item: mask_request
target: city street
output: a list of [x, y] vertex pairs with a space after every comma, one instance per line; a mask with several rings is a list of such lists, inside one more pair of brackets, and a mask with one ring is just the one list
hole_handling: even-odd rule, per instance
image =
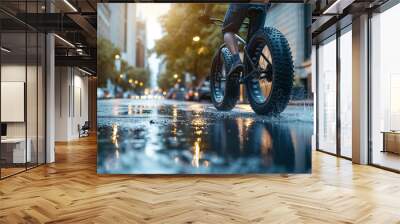
[[98, 172], [106, 174], [111, 173], [133, 174], [154, 173], [158, 174], [169, 173], [210, 173], [214, 174], [227, 173], [305, 173], [311, 171], [311, 139], [313, 127], [312, 107], [296, 106], [290, 106], [278, 117], [257, 116], [248, 105], [239, 105], [231, 112], [219, 112], [209, 103], [201, 103], [167, 100], [144, 100], [112, 99], [112, 100], [98, 100]]

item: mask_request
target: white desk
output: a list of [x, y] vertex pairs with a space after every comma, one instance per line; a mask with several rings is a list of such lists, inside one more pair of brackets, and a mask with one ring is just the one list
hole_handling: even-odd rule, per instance
[[13, 145], [13, 158], [12, 162], [15, 163], [20, 163], [31, 162], [31, 139], [27, 137], [27, 149], [25, 153], [25, 138], [4, 138], [6, 139], [1, 139], [1, 144], [3, 145], [7, 145], [7, 148], [9, 145]]

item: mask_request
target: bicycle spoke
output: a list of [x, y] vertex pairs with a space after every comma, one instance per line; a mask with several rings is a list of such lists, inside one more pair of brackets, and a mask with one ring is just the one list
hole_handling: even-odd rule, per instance
[[261, 54], [261, 55], [266, 62], [270, 65], [272, 65], [272, 64], [266, 56], [262, 53]]

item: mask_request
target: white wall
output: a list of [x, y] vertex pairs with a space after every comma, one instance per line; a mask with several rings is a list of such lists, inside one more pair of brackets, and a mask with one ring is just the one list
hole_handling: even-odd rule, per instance
[[[1, 70], [1, 81], [8, 82], [26, 82], [25, 78], [26, 72], [26, 68], [29, 75], [34, 70], [36, 71], [36, 67], [31, 66], [25, 67], [25, 65], [19, 65], [13, 64], [15, 65], [2, 65]], [[25, 122], [12, 122], [8, 124], [7, 131], [8, 137], [25, 137]], [[27, 95], [28, 99], [27, 100], [28, 106], [32, 106], [36, 107], [36, 88], [27, 88]], [[27, 113], [28, 122], [29, 122], [34, 120], [36, 124], [36, 113]], [[29, 85], [33, 85], [36, 86], [36, 81], [29, 80]], [[33, 127], [33, 125], [28, 125], [28, 128]], [[32, 103], [34, 101], [34, 105], [28, 105]], [[7, 108], [2, 108], [2, 110], [7, 110]], [[35, 128], [36, 130], [36, 125]]]
[[[45, 134], [44, 127], [45, 123], [44, 116], [44, 83], [42, 69], [41, 67], [33, 66], [29, 65], [27, 66], [19, 64], [3, 64], [1, 67], [1, 82], [23, 82], [26, 86], [26, 107], [24, 102], [22, 107], [19, 112], [24, 114], [26, 113], [27, 118], [20, 122], [6, 122], [7, 126], [7, 138], [25, 138], [26, 135], [29, 140], [29, 142], [32, 153], [32, 161], [36, 163], [36, 158], [40, 158], [38, 162], [43, 163], [44, 161], [44, 152], [45, 148], [44, 135]], [[11, 111], [6, 110], [12, 110], [12, 108], [2, 107], [2, 112], [14, 113]], [[19, 94], [25, 94], [24, 89], [23, 88]], [[7, 97], [6, 95], [2, 95], [2, 98]], [[40, 156], [36, 156], [38, 152]]]
[[[25, 76], [26, 72], [25, 69], [26, 69], [25, 65], [19, 65], [15, 64], [17, 65], [2, 65], [1, 68], [1, 81], [12, 81], [25, 82]], [[23, 122], [14, 122], [10, 123], [7, 123], [7, 137], [25, 137], [25, 123]], [[5, 110], [8, 108], [1, 108], [1, 110]]]
[[83, 125], [85, 121], [88, 121], [88, 78], [84, 76], [80, 71], [75, 68], [67, 67], [56, 67], [55, 100], [55, 141], [68, 141], [79, 138], [78, 125]]
[[78, 124], [82, 126], [85, 122], [86, 121], [88, 121], [88, 79], [89, 78], [74, 74], [74, 96], [72, 96], [74, 99], [74, 106], [71, 111], [72, 111], [72, 116], [71, 125], [72, 127], [71, 134], [74, 138], [79, 137], [78, 129], [77, 128]]
[[18, 81], [25, 82], [25, 73], [26, 75], [25, 69], [26, 69], [25, 65], [2, 65], [1, 68], [1, 77], [2, 81]]
[[69, 102], [68, 104], [69, 98], [69, 85], [70, 83], [68, 73], [69, 71], [67, 67], [56, 67], [55, 70], [55, 141], [64, 141], [68, 140], [68, 135], [69, 129], [68, 124], [69, 110], [68, 112]]
[[[24, 122], [25, 120], [24, 116], [25, 106], [25, 82], [7, 82], [1, 81], [1, 108], [3, 108], [1, 111], [1, 122]], [[36, 109], [36, 104], [35, 107]]]

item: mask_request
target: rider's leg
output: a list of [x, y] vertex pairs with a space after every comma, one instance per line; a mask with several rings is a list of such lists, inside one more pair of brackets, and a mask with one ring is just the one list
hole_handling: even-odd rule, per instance
[[228, 48], [232, 54], [238, 54], [239, 52], [239, 48], [237, 38], [235, 37], [235, 33], [231, 32], [228, 32], [224, 33], [224, 41]]
[[247, 8], [243, 7], [243, 5], [239, 4], [231, 4], [225, 16], [224, 21], [223, 27], [222, 31], [224, 35], [224, 41], [227, 47], [233, 55], [233, 63], [230, 69], [228, 74], [238, 73], [244, 69], [243, 63], [241, 62], [239, 54], [239, 48], [235, 34], [239, 32], [240, 27], [247, 14]]
[[269, 7], [269, 5], [263, 5], [259, 7], [257, 7], [252, 11], [249, 12], [249, 26], [247, 40], [250, 40], [254, 33], [263, 28], [265, 24], [267, 7]]
[[235, 37], [235, 33], [231, 32], [227, 32], [225, 33], [224, 34], [224, 41], [227, 47], [232, 54], [233, 55], [233, 59], [234, 63], [236, 62], [240, 62], [239, 49], [237, 38]]
[[[249, 25], [247, 37], [247, 40], [250, 41], [252, 36], [259, 30], [263, 28], [265, 24], [267, 7], [269, 7], [269, 5], [263, 5], [259, 7], [256, 7], [256, 11], [255, 9], [253, 9], [250, 11], [249, 12]], [[248, 62], [247, 64], [247, 70], [251, 71], [252, 68], [250, 64]]]

